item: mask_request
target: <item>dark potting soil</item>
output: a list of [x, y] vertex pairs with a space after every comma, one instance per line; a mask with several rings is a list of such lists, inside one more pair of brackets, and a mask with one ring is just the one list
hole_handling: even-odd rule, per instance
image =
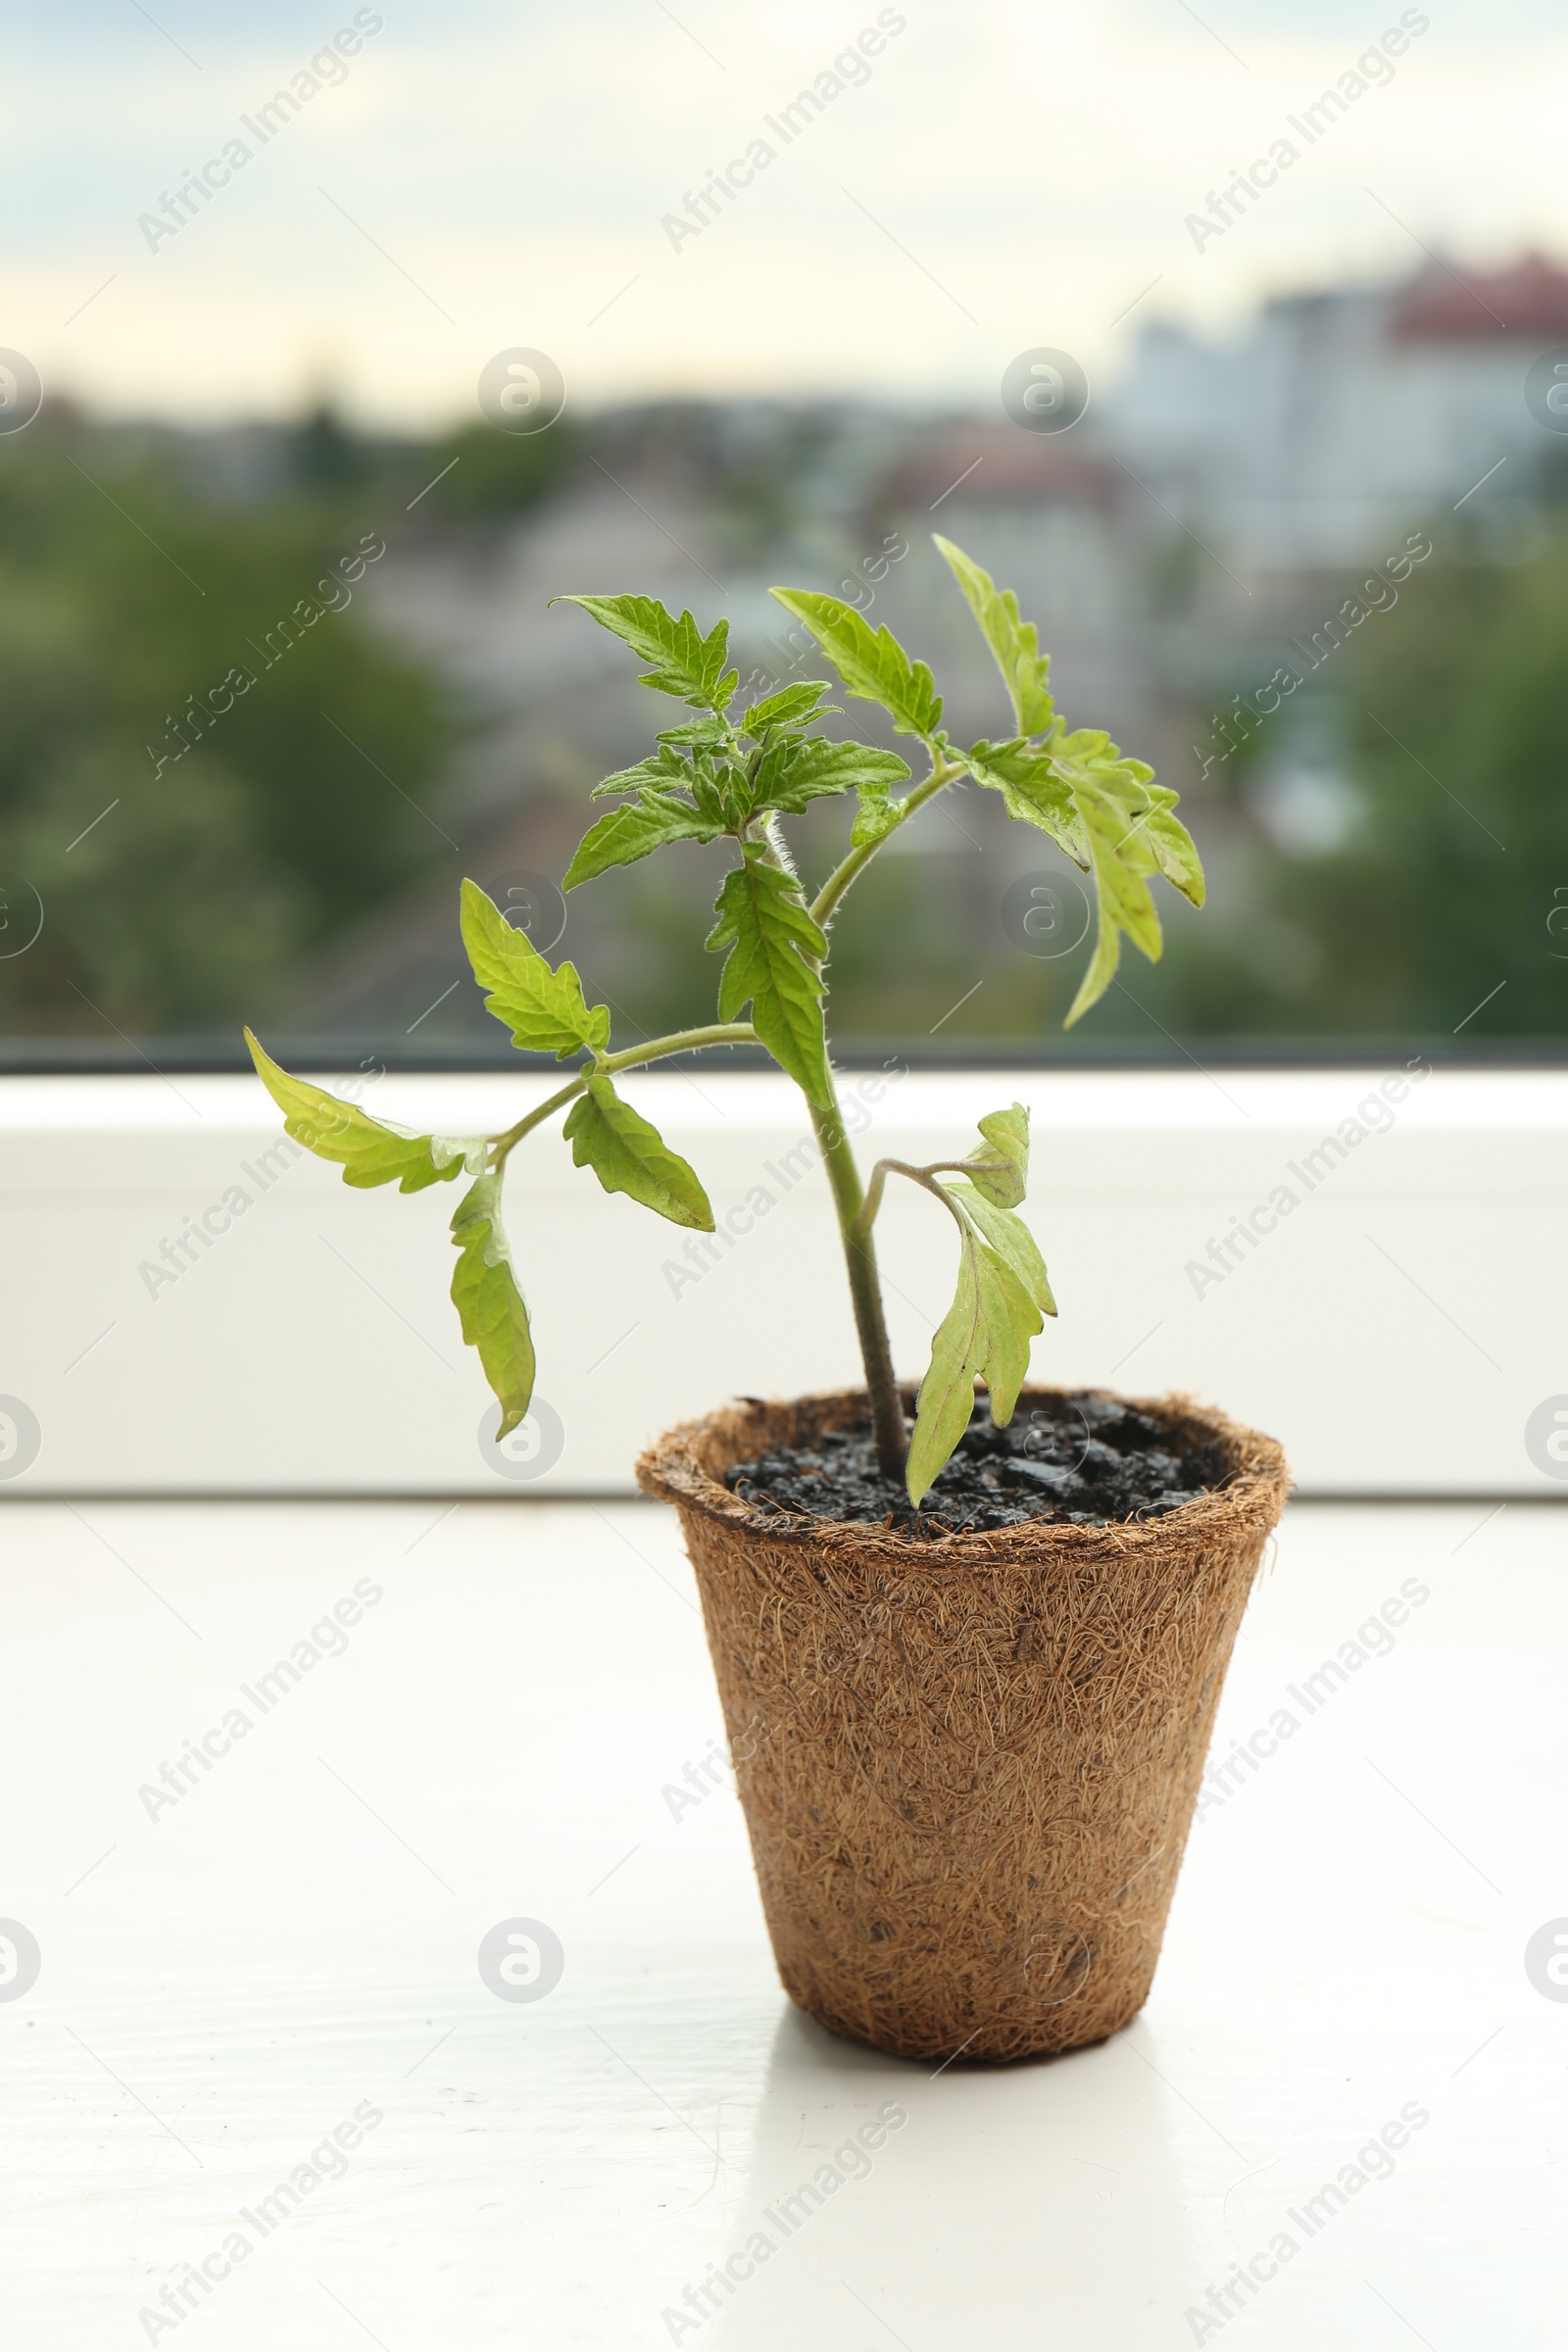
[[1215, 1444], [1188, 1446], [1152, 1416], [1088, 1392], [1019, 1408], [1007, 1429], [993, 1427], [986, 1398], [979, 1398], [968, 1430], [915, 1513], [902, 1483], [886, 1480], [878, 1470], [870, 1428], [832, 1431], [802, 1446], [780, 1447], [725, 1473], [728, 1488], [760, 1512], [896, 1526], [934, 1540], [960, 1530], [988, 1530], [1044, 1522], [1097, 1525], [1158, 1517], [1224, 1482], [1224, 1463]]

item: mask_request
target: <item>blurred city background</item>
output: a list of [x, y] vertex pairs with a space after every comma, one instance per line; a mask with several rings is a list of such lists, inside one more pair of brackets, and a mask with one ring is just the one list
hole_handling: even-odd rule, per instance
[[[1258, 249], [1222, 314], [1155, 271], [1106, 355], [1090, 353], [1090, 409], [1069, 432], [1024, 430], [990, 382], [879, 384], [846, 363], [843, 388], [759, 389], [698, 350], [626, 399], [600, 377], [546, 431], [515, 435], [433, 392], [418, 417], [384, 415], [320, 356], [252, 412], [229, 386], [187, 415], [173, 392], [141, 399], [100, 347], [95, 373], [44, 368], [45, 404], [27, 429], [0, 437], [0, 1027], [11, 1063], [127, 1063], [156, 1039], [170, 1059], [232, 1059], [242, 1018], [289, 1051], [435, 1061], [508, 1051], [467, 980], [455, 926], [456, 881], [470, 873], [617, 1008], [617, 1040], [712, 1015], [713, 960], [703, 952], [719, 853], [682, 849], [558, 898], [597, 780], [642, 754], [670, 713], [614, 642], [554, 595], [633, 588], [729, 624], [742, 676], [827, 676], [766, 593], [775, 581], [848, 595], [934, 666], [955, 735], [1006, 734], [1005, 702], [930, 536], [943, 531], [1014, 589], [1052, 655], [1057, 702], [1071, 723], [1102, 726], [1177, 790], [1210, 875], [1203, 916], [1163, 889], [1164, 962], [1125, 955], [1118, 985], [1069, 1039], [1060, 1024], [1087, 956], [1087, 902], [1069, 866], [976, 789], [944, 796], [858, 887], [834, 938], [834, 1025], [842, 1048], [950, 1056], [1338, 1053], [1369, 1040], [1467, 1054], [1554, 1052], [1568, 988], [1568, 449], [1540, 371], [1568, 342], [1568, 270], [1494, 220], [1486, 259], [1422, 241], [1295, 236]], [[808, 871], [826, 871], [848, 826], [836, 803], [794, 827]], [[1036, 287], [1007, 348], [1072, 340]], [[1054, 929], [1020, 934], [1015, 886], [1050, 875]], [[344, 91], [368, 90], [399, 36], [390, 20]], [[1368, 89], [1389, 124], [1424, 61], [1406, 56], [1396, 91]], [[1225, 253], [1187, 225], [1188, 268], [1221, 271]], [[1336, 69], [1367, 33], [1313, 31]], [[836, 724], [891, 745], [866, 704]], [[167, 18], [199, 48], [201, 10]], [[1235, 52], [1193, 36], [1216, 75]]]

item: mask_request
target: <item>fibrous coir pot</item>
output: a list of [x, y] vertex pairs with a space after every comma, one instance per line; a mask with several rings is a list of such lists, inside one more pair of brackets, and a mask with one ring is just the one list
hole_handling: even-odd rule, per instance
[[[1004, 2060], [1070, 2048], [1110, 2034], [1136, 2015], [1150, 1988], [1235, 1633], [1290, 1480], [1278, 1444], [1181, 1397], [1133, 1401], [1184, 1445], [1218, 1445], [1225, 1483], [1156, 1519], [1093, 1526], [1049, 1523], [923, 1540], [889, 1526], [763, 1517], [723, 1486], [730, 1465], [867, 1420], [863, 1392], [836, 1392], [786, 1402], [741, 1401], [669, 1432], [637, 1465], [643, 1490], [677, 1505], [693, 1561], [769, 1931], [785, 1990], [825, 2027], [898, 2055]], [[1026, 1389], [1021, 1409], [1066, 1392]]]

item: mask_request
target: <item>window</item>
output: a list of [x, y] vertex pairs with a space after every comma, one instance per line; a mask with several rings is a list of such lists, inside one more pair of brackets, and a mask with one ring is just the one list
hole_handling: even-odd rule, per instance
[[[1145, 759], [1178, 791], [1210, 873], [1202, 917], [1163, 889], [1164, 961], [1126, 956], [1115, 988], [1069, 1037], [1060, 1025], [1090, 948], [1084, 880], [977, 788], [943, 798], [867, 879], [834, 948], [841, 1044], [933, 1058], [1345, 1057], [1398, 1044], [1469, 1058], [1555, 1056], [1568, 979], [1568, 715], [1560, 649], [1568, 599], [1568, 267], [1533, 165], [1549, 27], [1533, 12], [1267, 12], [1213, 19], [1151, 4], [985, 15], [775, 8], [703, 24], [617, 5], [545, 25], [477, 7], [278, 26], [103, 10], [80, 173], [57, 190], [48, 130], [74, 29], [33, 16], [16, 31], [20, 260], [32, 290], [0, 365], [0, 1022], [11, 1066], [239, 1065], [244, 1018], [295, 1054], [437, 1064], [506, 1055], [462, 964], [452, 886], [471, 872], [536, 936], [660, 1023], [709, 1015], [714, 965], [689, 943], [715, 886], [715, 852], [691, 849], [561, 898], [592, 785], [646, 748], [647, 705], [612, 645], [553, 594], [631, 583], [729, 625], [743, 675], [805, 676], [822, 665], [766, 592], [781, 579], [848, 595], [950, 676], [954, 732], [1003, 734], [1006, 707], [930, 538], [941, 529], [1015, 589], [1052, 654], [1058, 708]], [[848, 821], [834, 805], [809, 829], [825, 862]]]

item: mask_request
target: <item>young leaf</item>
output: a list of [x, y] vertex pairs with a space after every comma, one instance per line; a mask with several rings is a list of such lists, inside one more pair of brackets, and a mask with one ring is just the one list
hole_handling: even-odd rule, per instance
[[565, 892], [612, 867], [635, 862], [658, 848], [679, 841], [710, 842], [725, 828], [710, 821], [688, 802], [671, 793], [644, 790], [636, 801], [620, 806], [600, 818], [582, 839], [562, 883]]
[[1102, 996], [1116, 971], [1123, 932], [1153, 959], [1162, 953], [1160, 926], [1147, 877], [1159, 870], [1196, 905], [1202, 905], [1204, 886], [1200, 863], [1190, 835], [1173, 813], [1177, 794], [1152, 783], [1152, 770], [1141, 761], [1124, 758], [1102, 730], [1068, 731], [1057, 719], [1046, 744], [1034, 746], [1022, 738], [999, 745], [981, 742], [959, 757], [977, 782], [1002, 792], [1010, 814], [1040, 827], [1096, 878], [1099, 925], [1094, 956], [1066, 1020], [1069, 1027]]
[[884, 625], [873, 632], [857, 609], [833, 596], [774, 587], [769, 593], [808, 628], [829, 658], [851, 696], [878, 703], [892, 714], [896, 729], [929, 740], [936, 734], [943, 709], [927, 664], [911, 659]]
[[1152, 960], [1162, 954], [1161, 929], [1147, 878], [1161, 870], [1197, 905], [1202, 902], [1204, 878], [1190, 835], [1171, 813], [1176, 795], [1152, 783], [1152, 771], [1142, 761], [1123, 760], [1104, 736], [1095, 731], [1081, 731], [1060, 743], [1055, 756], [1086, 831], [1097, 888], [1099, 930], [1095, 954], [1066, 1019], [1070, 1027], [1102, 995], [1115, 973], [1123, 932]]
[[482, 1162], [483, 1140], [454, 1140], [416, 1134], [395, 1125], [374, 1121], [356, 1105], [287, 1073], [270, 1058], [248, 1028], [243, 1032], [257, 1071], [284, 1117], [286, 1134], [320, 1157], [342, 1166], [345, 1183], [365, 1190], [397, 1180], [400, 1191], [411, 1194], [437, 1182], [450, 1181], [466, 1168], [471, 1172]]
[[876, 845], [904, 821], [904, 804], [890, 802], [886, 784], [879, 779], [871, 778], [858, 788], [858, 811], [852, 825], [851, 842], [853, 848]]
[[653, 664], [640, 682], [699, 707], [719, 711], [726, 708], [738, 682], [738, 672], [726, 671], [728, 622], [720, 619], [705, 640], [689, 610], [675, 619], [658, 600], [634, 595], [612, 596], [578, 595], [550, 600], [575, 604], [629, 646], [640, 659]]
[[985, 1240], [1004, 1262], [1042, 1313], [1054, 1317], [1057, 1310], [1044, 1262], [1032, 1234], [1016, 1213], [990, 1200], [964, 1181], [943, 1183], [943, 1191], [979, 1228]]
[[798, 727], [830, 714], [836, 707], [817, 708], [821, 696], [828, 691], [825, 683], [806, 681], [786, 686], [746, 710], [741, 722], [741, 732], [758, 741], [770, 729], [781, 727]]
[[1094, 956], [1064, 1022], [1071, 1027], [1107, 989], [1119, 963], [1121, 934], [1125, 931], [1152, 961], [1162, 955], [1162, 936], [1157, 913], [1145, 877], [1152, 865], [1126, 852], [1128, 837], [1118, 810], [1095, 797], [1075, 795], [1083, 811], [1091, 847], [1098, 905], [1098, 931]]
[[672, 728], [657, 731], [656, 740], [661, 746], [681, 745], [710, 751], [722, 750], [730, 741], [730, 731], [724, 719], [717, 716], [705, 716], [688, 722], [680, 722]]
[[773, 808], [785, 813], [800, 813], [812, 799], [851, 792], [874, 794], [885, 807], [891, 786], [908, 780], [911, 770], [896, 754], [856, 743], [811, 737], [801, 740], [787, 739], [766, 751], [757, 765], [753, 806], [755, 809]]
[[1204, 878], [1197, 849], [1187, 829], [1172, 813], [1178, 798], [1175, 792], [1149, 783], [1143, 788], [1150, 806], [1141, 815], [1135, 816], [1131, 829], [1143, 833], [1160, 872], [1196, 906], [1202, 907], [1205, 896]]
[[500, 1221], [501, 1173], [482, 1174], [460, 1200], [451, 1224], [454, 1245], [462, 1251], [452, 1279], [451, 1296], [458, 1309], [465, 1343], [476, 1348], [484, 1373], [502, 1407], [498, 1441], [518, 1425], [528, 1412], [535, 1376], [535, 1359], [526, 1307], [513, 1269], [508, 1243]]
[[687, 761], [661, 736], [659, 751], [623, 770], [615, 771], [594, 787], [589, 796], [592, 800], [636, 792], [645, 788], [687, 788], [690, 784], [692, 771]]
[[1200, 862], [1190, 835], [1174, 814], [1178, 794], [1153, 782], [1153, 770], [1144, 762], [1123, 756], [1102, 731], [1082, 730], [1069, 734], [1059, 727], [1052, 748], [1054, 763], [1080, 807], [1099, 801], [1121, 825], [1125, 854], [1137, 857], [1145, 873], [1158, 869], [1198, 906], [1203, 904], [1204, 886]]
[[930, 1365], [920, 1388], [906, 1472], [908, 1494], [916, 1509], [962, 1438], [972, 1414], [975, 1378], [984, 1378], [990, 1390], [992, 1420], [1001, 1427], [1010, 1420], [1027, 1368], [1031, 1339], [1043, 1328], [1042, 1312], [1005, 1259], [982, 1242], [965, 1219], [957, 1285], [953, 1306], [934, 1336]]
[[726, 874], [716, 905], [717, 920], [705, 945], [711, 951], [731, 950], [720, 980], [718, 1010], [721, 1021], [734, 1021], [749, 999], [757, 1034], [778, 1062], [822, 1109], [831, 1106], [831, 1082], [827, 1065], [819, 964], [826, 952], [826, 939], [809, 915], [795, 877], [767, 860], [760, 849], [747, 847], [742, 863]]
[[586, 1093], [577, 1099], [564, 1124], [564, 1135], [572, 1145], [574, 1165], [592, 1167], [607, 1193], [622, 1192], [673, 1222], [707, 1232], [715, 1229], [711, 1207], [698, 1178], [688, 1163], [664, 1145], [657, 1130], [618, 1096], [609, 1078], [590, 1074]]
[[1050, 747], [1039, 748], [1020, 738], [1000, 745], [982, 741], [960, 756], [970, 775], [984, 787], [1002, 792], [1009, 816], [1042, 829], [1086, 871], [1090, 863], [1088, 841], [1067, 783], [1057, 771]]
[[1016, 1101], [1009, 1109], [982, 1116], [977, 1125], [985, 1142], [969, 1155], [965, 1164], [971, 1172], [971, 1182], [982, 1195], [1003, 1209], [1013, 1209], [1024, 1200], [1027, 1184], [1029, 1142], [1029, 1110]]
[[1020, 733], [1028, 737], [1046, 732], [1053, 724], [1055, 710], [1048, 686], [1050, 657], [1039, 654], [1037, 628], [1021, 620], [1016, 598], [1012, 591], [999, 591], [988, 574], [952, 542], [933, 534], [936, 545], [956, 576], [977, 623], [991, 649], [1009, 695]]
[[553, 969], [520, 930], [512, 929], [483, 891], [469, 879], [462, 885], [462, 933], [476, 981], [488, 991], [486, 1008], [513, 1031], [513, 1042], [522, 1050], [555, 1052], [562, 1059], [584, 1045], [599, 1053], [609, 1044], [610, 1014], [606, 1006], [587, 1007], [575, 968], [567, 960]]
[[1162, 953], [1160, 926], [1146, 878], [1157, 869], [1197, 905], [1202, 905], [1203, 877], [1195, 847], [1173, 811], [1177, 795], [1152, 785], [1152, 771], [1141, 762], [1124, 759], [1103, 733], [1091, 729], [1068, 735], [1048, 690], [1049, 659], [1039, 653], [1037, 631], [1020, 617], [1016, 599], [954, 544], [938, 536], [935, 542], [953, 571], [1006, 683], [1020, 736], [1005, 744], [977, 743], [962, 760], [979, 783], [1003, 793], [1010, 815], [1041, 827], [1096, 879], [1099, 920], [1095, 953], [1066, 1020], [1070, 1027], [1108, 987], [1117, 965], [1123, 932], [1153, 959]]

